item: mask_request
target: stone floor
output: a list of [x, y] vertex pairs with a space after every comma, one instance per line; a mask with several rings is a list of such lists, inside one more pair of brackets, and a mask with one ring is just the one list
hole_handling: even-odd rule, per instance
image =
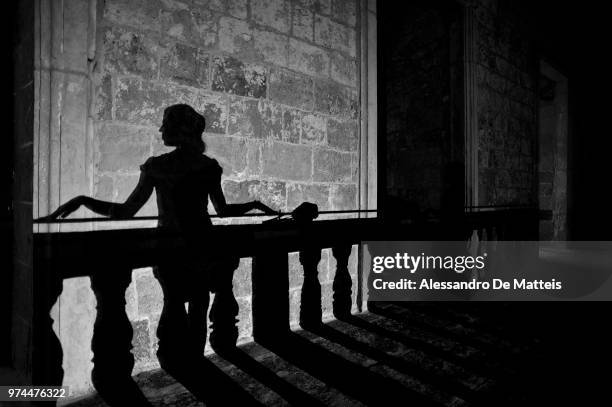
[[[208, 395], [218, 393], [223, 405], [261, 404], [274, 406], [301, 405], [359, 406], [364, 405], [436, 405], [453, 406], [476, 405], [526, 405], [534, 396], [533, 378], [538, 374], [541, 342], [534, 333], [520, 329], [507, 318], [515, 311], [502, 304], [458, 304], [452, 307], [441, 303], [381, 304], [372, 312], [357, 315], [346, 321], [333, 321], [317, 329], [298, 331], [281, 341], [265, 345], [250, 343], [224, 356], [212, 355], [202, 368], [200, 386], [192, 393], [162, 369], [139, 374], [135, 379], [154, 406], [189, 406], [204, 405]], [[73, 406], [101, 406], [106, 405], [96, 394], [69, 404]]]

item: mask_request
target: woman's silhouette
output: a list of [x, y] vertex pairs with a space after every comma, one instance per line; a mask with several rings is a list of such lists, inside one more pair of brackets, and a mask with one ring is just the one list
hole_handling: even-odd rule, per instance
[[[241, 215], [255, 209], [274, 215], [278, 212], [257, 201], [240, 204], [227, 204], [221, 188], [221, 168], [216, 160], [204, 155], [205, 145], [201, 137], [205, 127], [205, 119], [190, 106], [178, 103], [165, 109], [160, 131], [165, 145], [176, 147], [172, 152], [148, 159], [141, 167], [141, 173], [137, 186], [124, 203], [113, 203], [82, 196], [76, 197], [61, 206], [47, 218], [66, 217], [82, 205], [99, 214], [118, 219], [131, 218], [146, 203], [155, 188], [159, 218], [158, 227], [178, 232], [185, 237], [186, 248], [172, 254], [154, 268], [154, 273], [163, 289], [164, 303], [157, 332], [159, 341], [158, 356], [161, 365], [167, 370], [172, 370], [185, 361], [203, 354], [206, 337], [206, 313], [208, 306], [210, 289], [216, 292], [215, 304], [230, 309], [233, 316], [237, 315], [238, 307], [232, 294], [232, 275], [238, 260], [218, 250], [219, 246], [204, 248], [195, 247], [195, 243], [208, 234], [212, 225], [207, 209], [209, 197], [219, 216]], [[134, 388], [131, 376], [134, 361], [131, 352], [131, 326], [124, 310], [124, 293], [131, 280], [130, 273], [98, 273], [92, 276], [92, 287], [99, 303], [92, 342], [94, 361], [92, 380], [103, 398], [105, 390], [117, 394], [116, 381], [123, 380]], [[213, 309], [211, 313], [211, 322], [216, 323]], [[230, 324], [235, 330], [233, 317]]]

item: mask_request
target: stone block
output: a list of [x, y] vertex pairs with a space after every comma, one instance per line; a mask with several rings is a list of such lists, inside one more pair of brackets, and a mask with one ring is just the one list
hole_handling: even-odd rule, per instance
[[289, 184], [287, 187], [287, 210], [291, 211], [304, 202], [311, 202], [317, 205], [320, 210], [329, 210], [330, 207], [329, 202], [330, 185], [318, 184]]
[[134, 124], [160, 126], [163, 118], [163, 112], [165, 108], [173, 104], [180, 103], [194, 104], [195, 92], [169, 84], [162, 84], [154, 82], [144, 81], [134, 78], [119, 78], [116, 84], [114, 104], [115, 104], [115, 119], [125, 121]]
[[357, 64], [356, 60], [338, 53], [332, 53], [330, 60], [331, 65], [330, 71], [330, 75], [333, 80], [348, 86], [357, 87], [358, 83], [357, 70]]
[[357, 209], [357, 186], [354, 184], [335, 184], [331, 186], [330, 193], [331, 205], [333, 210], [352, 210]]
[[151, 357], [151, 348], [149, 328], [149, 321], [146, 319], [136, 321], [132, 321], [133, 336], [132, 343], [133, 348], [132, 351], [136, 363], [148, 362]]
[[206, 118], [206, 128], [204, 132], [218, 134], [225, 134], [228, 117], [228, 100], [226, 96], [207, 93], [205, 92], [198, 92], [195, 96], [193, 107]]
[[357, 92], [356, 91], [334, 83], [325, 81], [315, 81], [315, 110], [322, 113], [341, 117], [347, 119], [357, 119], [359, 105]]
[[287, 67], [289, 64], [289, 54], [290, 50], [288, 44], [288, 40], [286, 36], [272, 32], [260, 30], [254, 30], [253, 35], [254, 42], [253, 45], [253, 49], [256, 57], [270, 63], [280, 66]]
[[327, 142], [329, 146], [346, 151], [355, 151], [358, 149], [359, 135], [358, 122], [353, 120], [345, 121], [340, 121], [333, 119], [329, 119], [327, 125]]
[[325, 143], [326, 125], [326, 118], [320, 115], [316, 114], [312, 114], [308, 113], [302, 115], [302, 128], [300, 142], [306, 144], [315, 144], [319, 145]]
[[251, 0], [251, 15], [253, 20], [257, 23], [274, 29], [287, 34], [289, 31], [291, 19], [291, 3], [287, 0]]
[[140, 165], [144, 163], [150, 154], [150, 130], [145, 128], [106, 123], [102, 123], [97, 126], [96, 133], [98, 143], [98, 155], [96, 163], [98, 170], [104, 172], [125, 172], [138, 173]]
[[119, 174], [115, 177], [114, 188], [114, 194], [116, 202], [123, 202], [127, 199], [134, 189], [138, 183], [139, 178], [140, 174]]
[[331, 14], [331, 0], [299, 0], [298, 2], [301, 6], [309, 9], [314, 13], [322, 14], [327, 15]]
[[356, 55], [356, 37], [355, 30], [338, 23], [325, 16], [316, 15], [314, 23], [314, 41], [322, 46], [346, 53], [353, 57]]
[[247, 0], [226, 0], [227, 5], [228, 13], [234, 17], [242, 19], [246, 19], [248, 11], [247, 10]]
[[302, 112], [297, 110], [291, 109], [285, 109], [282, 114], [282, 119], [281, 140], [287, 142], [296, 143], [300, 142], [302, 127]]
[[265, 139], [269, 138], [280, 139], [281, 135], [281, 110], [279, 105], [268, 101], [262, 100], [257, 101], [234, 98], [230, 104], [230, 114], [228, 131], [230, 135], [236, 135], [261, 139]]
[[284, 70], [276, 69], [270, 72], [270, 86], [269, 95], [270, 99], [279, 103], [299, 108], [305, 110], [313, 110], [314, 90], [313, 80], [307, 76], [290, 71]]
[[238, 177], [244, 174], [247, 168], [247, 147], [245, 138], [221, 136], [206, 136], [204, 140], [207, 146], [207, 154], [218, 161], [223, 170], [223, 175], [227, 177]]
[[312, 177], [312, 148], [308, 146], [296, 145], [280, 142], [269, 142], [264, 144], [263, 151], [263, 175], [266, 176], [285, 180], [304, 181], [309, 181]]
[[255, 176], [260, 177], [262, 169], [261, 166], [261, 142], [258, 140], [246, 140], [247, 150], [247, 163], [246, 176]]
[[357, 22], [357, 4], [355, 0], [332, 0], [331, 9], [332, 15], [335, 19], [344, 23], [351, 26], [355, 26]]
[[208, 8], [212, 10], [221, 11], [225, 11], [225, 7], [228, 0], [193, 0], [193, 1], [195, 5], [204, 7]]
[[216, 47], [218, 24], [218, 16], [210, 10], [206, 8], [195, 6], [191, 6], [187, 3], [175, 2], [164, 2], [164, 8], [160, 13], [160, 18], [162, 34], [183, 41], [188, 42], [200, 48], [208, 49]]
[[111, 22], [126, 26], [130, 26], [144, 30], [158, 31], [159, 23], [159, 14], [162, 8], [162, 2], [159, 0], [109, 0], [104, 2], [104, 18]]
[[313, 167], [314, 165], [313, 180], [316, 182], [349, 182], [351, 178], [351, 153], [344, 153], [324, 148], [317, 148], [314, 150]]
[[113, 178], [107, 175], [103, 175], [97, 174], [95, 178], [94, 189], [94, 197], [98, 199], [109, 201], [114, 201]]
[[256, 98], [264, 98], [266, 95], [267, 84], [265, 67], [258, 64], [244, 63], [236, 58], [218, 56], [212, 59], [212, 90]]
[[286, 210], [286, 186], [284, 182], [274, 181], [263, 181], [257, 180], [239, 181], [225, 180], [223, 183], [223, 189], [227, 201], [231, 203], [243, 203], [255, 200], [259, 200], [276, 210]]
[[112, 80], [110, 75], [104, 75], [102, 76], [95, 76], [93, 80], [94, 94], [94, 101], [92, 109], [92, 114], [95, 120], [112, 120]]
[[154, 277], [151, 269], [143, 269], [142, 273], [135, 274], [135, 280], [138, 303], [138, 312], [141, 317], [147, 317], [161, 313], [163, 305], [163, 293], [160, 285], [156, 278]]
[[329, 65], [330, 63], [328, 53], [321, 48], [296, 39], [290, 38], [289, 41], [289, 54], [288, 65], [291, 69], [311, 75], [322, 76], [327, 77], [329, 74]]
[[163, 79], [169, 79], [178, 83], [201, 88], [208, 87], [209, 83], [208, 73], [209, 63], [209, 56], [197, 48], [179, 43], [175, 43], [168, 46], [161, 55], [161, 62], [160, 77]]
[[103, 35], [104, 59], [104, 71], [110, 73], [129, 74], [138, 75], [146, 79], [156, 79], [157, 77], [159, 68], [158, 57], [162, 50], [157, 40], [152, 36], [128, 30], [123, 28], [113, 27], [106, 30]]
[[313, 11], [308, 8], [303, 7], [296, 3], [293, 10], [292, 27], [292, 32], [293, 36], [310, 41], [313, 41], [314, 37], [314, 16]]

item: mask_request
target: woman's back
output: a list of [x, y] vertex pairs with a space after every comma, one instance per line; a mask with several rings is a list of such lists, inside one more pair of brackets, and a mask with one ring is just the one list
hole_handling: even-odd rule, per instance
[[210, 226], [211, 222], [207, 210], [209, 196], [215, 185], [219, 183], [222, 170], [217, 161], [203, 154], [189, 150], [184, 150], [179, 148], [169, 153], [148, 159], [140, 168], [150, 178], [156, 191], [160, 227], [177, 229], [185, 232], [195, 227]]

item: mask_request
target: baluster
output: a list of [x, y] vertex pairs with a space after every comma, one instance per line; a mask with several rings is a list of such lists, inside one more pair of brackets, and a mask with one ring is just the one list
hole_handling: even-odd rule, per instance
[[235, 347], [238, 336], [238, 329], [236, 325], [238, 321], [237, 316], [239, 312], [239, 307], [233, 292], [233, 274], [238, 267], [240, 262], [240, 258], [234, 257], [228, 257], [214, 263], [214, 270], [215, 280], [212, 287], [215, 294], [210, 313], [211, 330], [210, 337], [210, 343], [213, 348], [218, 351]]
[[348, 262], [352, 249], [351, 245], [343, 245], [341, 246], [337, 246], [332, 249], [332, 252], [336, 260], [336, 269], [333, 284], [333, 313], [336, 318], [341, 319], [351, 316], [352, 300], [352, 280], [348, 268]]
[[318, 277], [318, 265], [321, 259], [321, 252], [320, 248], [308, 247], [300, 251], [299, 259], [303, 267], [304, 279], [301, 293], [300, 316], [300, 326], [304, 328], [311, 328], [319, 326], [322, 320], [321, 286]]

